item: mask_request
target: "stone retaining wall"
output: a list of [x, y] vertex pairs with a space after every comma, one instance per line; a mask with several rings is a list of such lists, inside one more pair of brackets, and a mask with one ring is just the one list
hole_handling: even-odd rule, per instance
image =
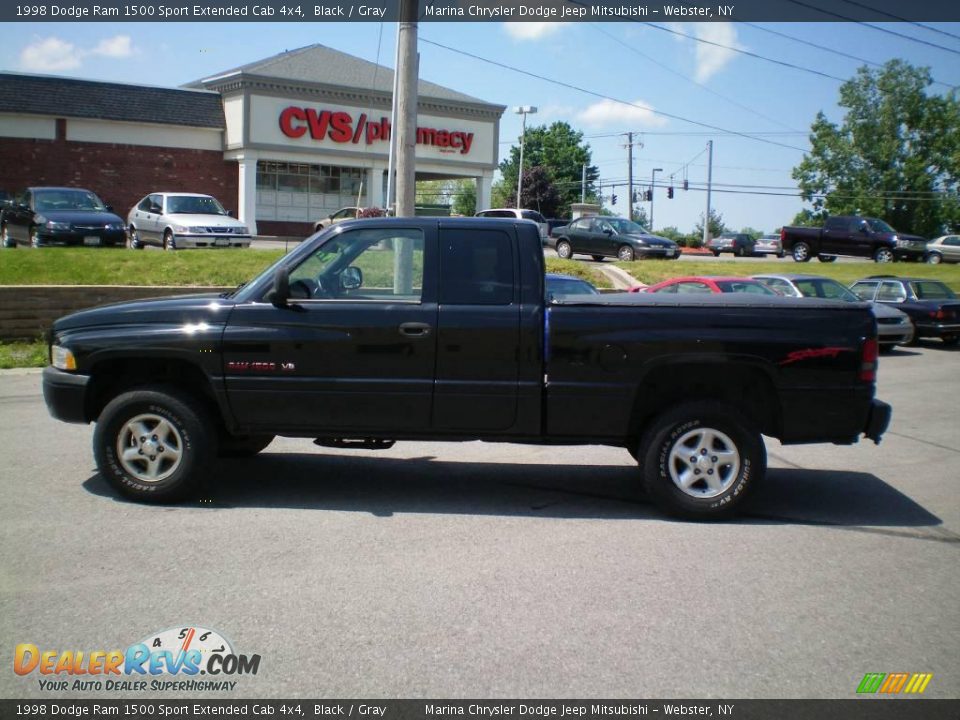
[[202, 293], [219, 293], [227, 289], [222, 287], [142, 286], [63, 286], [22, 285], [18, 286], [0, 286], [0, 340], [40, 340], [56, 318], [79, 310], [110, 303], [145, 298]]

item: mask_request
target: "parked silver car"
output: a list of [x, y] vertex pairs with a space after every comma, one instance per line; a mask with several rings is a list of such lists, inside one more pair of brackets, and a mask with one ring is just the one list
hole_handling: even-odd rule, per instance
[[784, 258], [784, 253], [779, 235], [774, 235], [764, 235], [756, 241], [753, 252], [756, 255], [775, 255], [779, 258]]
[[[779, 294], [789, 297], [807, 297], [838, 300], [849, 302], [863, 302], [860, 298], [839, 282], [830, 278], [813, 275], [787, 274], [760, 274], [752, 277]], [[915, 330], [910, 318], [906, 313], [881, 303], [869, 302], [878, 322], [878, 340], [882, 349], [890, 349], [898, 345], [906, 345], [913, 341]]]
[[539, 226], [542, 245], [546, 245], [550, 232], [550, 226], [546, 219], [537, 211], [525, 209], [501, 208], [494, 208], [492, 209], [486, 209], [475, 213], [475, 217], [500, 218], [511, 218], [532, 220]]
[[158, 245], [167, 250], [194, 248], [248, 247], [251, 240], [249, 229], [240, 221], [232, 217], [214, 197], [208, 195], [189, 193], [159, 192], [147, 195], [130, 210], [127, 217], [127, 246], [133, 249], [140, 249], [149, 244]]
[[928, 243], [925, 256], [925, 262], [933, 264], [938, 264], [942, 262], [960, 262], [960, 235], [955, 234], [942, 236]]

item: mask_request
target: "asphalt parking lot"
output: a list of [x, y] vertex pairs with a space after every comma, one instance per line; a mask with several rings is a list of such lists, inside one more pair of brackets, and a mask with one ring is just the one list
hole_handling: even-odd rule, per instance
[[[587, 697], [850, 698], [866, 672], [933, 672], [926, 697], [960, 697], [960, 502], [960, 426], [957, 421], [957, 352], [932, 343], [882, 356], [878, 395], [894, 405], [893, 425], [881, 445], [783, 447], [768, 440], [770, 472], [741, 519], [717, 525], [675, 522], [659, 515], [636, 489], [636, 469], [626, 451], [601, 447], [563, 448], [466, 443], [402, 443], [381, 452], [324, 450], [305, 440], [279, 439], [254, 461], [224, 462], [202, 501], [175, 507], [142, 506], [118, 501], [93, 469], [90, 427], [60, 424], [46, 416], [37, 373], [0, 373], [0, 481], [4, 500], [0, 508], [0, 636], [8, 654], [18, 642], [55, 650], [120, 650], [161, 629], [196, 624], [223, 632], [238, 652], [262, 655], [258, 674], [238, 678], [235, 692], [205, 697]], [[8, 663], [0, 674], [1, 697], [145, 697], [135, 692], [42, 692], [36, 676], [17, 677]]]

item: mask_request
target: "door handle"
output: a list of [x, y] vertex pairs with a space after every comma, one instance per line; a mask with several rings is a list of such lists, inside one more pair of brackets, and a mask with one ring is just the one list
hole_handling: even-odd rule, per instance
[[400, 334], [406, 337], [421, 338], [429, 335], [432, 329], [430, 325], [426, 323], [414, 322], [408, 322], [400, 325], [398, 329]]

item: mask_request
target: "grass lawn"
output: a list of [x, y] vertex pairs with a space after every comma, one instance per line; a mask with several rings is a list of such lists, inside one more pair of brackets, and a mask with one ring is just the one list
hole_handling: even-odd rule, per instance
[[0, 285], [171, 285], [180, 286], [201, 285], [233, 287], [252, 278], [282, 255], [283, 250], [229, 250], [165, 252], [146, 250], [71, 248], [45, 248], [41, 250], [20, 248], [0, 250]]
[[556, 273], [574, 276], [585, 280], [591, 283], [596, 287], [601, 288], [609, 288], [613, 287], [611, 281], [604, 275], [588, 264], [574, 260], [563, 260], [558, 258], [546, 257], [546, 271], [550, 273]]
[[44, 367], [47, 363], [47, 347], [45, 342], [0, 342], [0, 369], [32, 367]]
[[731, 260], [725, 261], [672, 261], [650, 260], [630, 262], [619, 262], [615, 264], [639, 281], [649, 285], [677, 276], [718, 275], [745, 276], [760, 274], [789, 274], [796, 273], [818, 275], [832, 278], [846, 285], [868, 276], [884, 274], [917, 277], [941, 280], [955, 291], [960, 293], [960, 265], [932, 265], [920, 263], [905, 263], [879, 264], [872, 262], [849, 263], [845, 262], [823, 263], [815, 261], [806, 263], [778, 262], [771, 259], [741, 260]]

